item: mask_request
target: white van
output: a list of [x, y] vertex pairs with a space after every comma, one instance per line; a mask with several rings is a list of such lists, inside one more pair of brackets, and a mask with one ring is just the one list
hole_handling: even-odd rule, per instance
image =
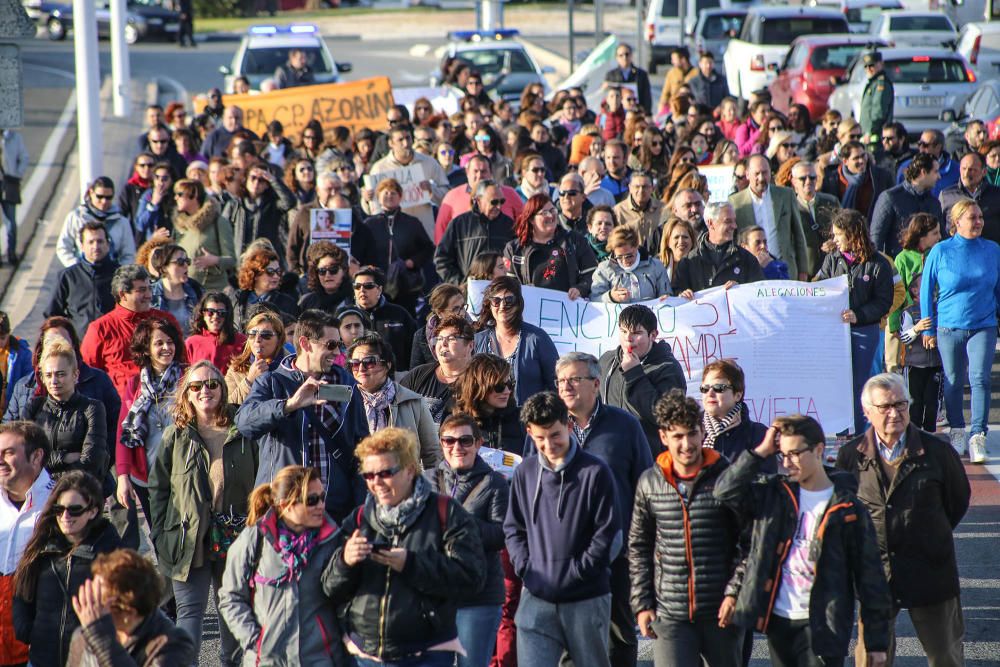
[[688, 36], [693, 34], [698, 20], [699, 12], [704, 9], [743, 7], [749, 6], [751, 2], [734, 0], [686, 0], [685, 28], [682, 35], [679, 16], [680, 0], [650, 0], [644, 25], [645, 29], [643, 37], [648, 46], [649, 59], [647, 63], [647, 68], [650, 74], [654, 74], [660, 64], [670, 64], [669, 54], [671, 50], [681, 45], [690, 46]]
[[979, 80], [985, 80], [1000, 78], [1000, 23], [986, 22], [968, 23], [963, 26], [959, 34], [956, 51], [965, 57]]

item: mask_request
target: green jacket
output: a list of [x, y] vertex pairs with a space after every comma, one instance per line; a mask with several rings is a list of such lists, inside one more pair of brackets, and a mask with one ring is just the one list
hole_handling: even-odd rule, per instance
[[905, 297], [901, 307], [891, 312], [889, 316], [889, 331], [894, 332], [899, 331], [900, 321], [902, 311], [914, 303], [909, 292], [910, 283], [917, 274], [923, 273], [924, 255], [920, 251], [903, 249], [896, 257], [894, 262], [900, 277], [902, 285], [905, 291]]
[[[863, 134], [862, 142], [875, 143], [880, 141], [883, 126], [892, 121], [894, 98], [893, 84], [884, 71], [883, 71], [870, 78], [866, 84], [862, 97], [860, 112], [860, 122]], [[870, 139], [875, 134], [875, 140]]]
[[200, 271], [192, 264], [189, 270], [190, 277], [198, 281], [206, 291], [221, 291], [228, 286], [228, 274], [235, 270], [237, 264], [232, 223], [221, 215], [220, 205], [210, 196], [195, 214], [189, 215], [175, 211], [173, 219], [174, 235], [177, 244], [184, 248], [189, 257], [193, 260], [199, 256], [201, 249], [219, 258], [219, 265]]
[[[211, 527], [212, 511], [212, 493], [209, 478], [209, 453], [194, 424], [180, 429], [171, 424], [165, 431], [149, 479], [151, 533], [161, 570], [165, 576], [181, 581], [186, 581], [199, 545], [205, 545]], [[222, 496], [223, 514], [247, 515], [248, 495], [253, 490], [258, 464], [258, 451], [256, 442], [241, 435], [234, 425], [236, 406], [226, 405], [231, 424], [223, 450], [224, 475], [225, 483]]]

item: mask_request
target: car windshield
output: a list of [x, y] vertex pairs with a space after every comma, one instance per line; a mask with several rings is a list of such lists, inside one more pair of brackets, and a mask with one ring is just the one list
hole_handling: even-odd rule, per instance
[[[254, 75], [272, 75], [279, 66], [287, 63], [290, 47], [273, 47], [248, 49], [244, 59], [242, 73], [249, 76]], [[306, 53], [308, 66], [317, 74], [327, 74], [331, 71], [330, 64], [326, 62], [319, 47], [296, 47]]]
[[897, 84], [954, 83], [963, 83], [968, 82], [968, 76], [961, 60], [933, 58], [925, 56], [917, 56], [910, 59], [887, 61], [885, 70], [892, 81]]
[[831, 46], [818, 47], [813, 50], [810, 60], [811, 65], [815, 70], [836, 69], [846, 69], [850, 63], [863, 47], [863, 45], [835, 45]]
[[947, 18], [943, 15], [939, 16], [928, 15], [930, 16], [906, 16], [892, 17], [890, 25], [890, 30], [894, 32], [901, 31], [952, 31], [952, 26]]
[[761, 43], [766, 44], [789, 44], [796, 38], [803, 35], [816, 34], [845, 33], [849, 31], [845, 20], [838, 19], [798, 17], [789, 19], [783, 18], [767, 20], [763, 23], [763, 33]]
[[457, 57], [468, 64], [482, 75], [498, 75], [507, 65], [507, 58], [509, 55], [509, 72], [535, 72], [524, 52], [519, 49], [492, 49], [487, 50], [461, 52]]
[[706, 17], [702, 33], [702, 37], [710, 40], [727, 38], [738, 35], [742, 27], [746, 15], [737, 15], [733, 16], [723, 15], [714, 15]]
[[[663, 0], [660, 15], [663, 18], [677, 18], [679, 15], [679, 4], [678, 0]], [[720, 7], [720, 0], [696, 0], [695, 15], [703, 9], [712, 9]]]

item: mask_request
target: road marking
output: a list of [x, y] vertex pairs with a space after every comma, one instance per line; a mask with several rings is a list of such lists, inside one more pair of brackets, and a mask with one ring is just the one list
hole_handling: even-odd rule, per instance
[[413, 57], [421, 58], [426, 57], [431, 50], [431, 45], [427, 44], [414, 44], [409, 50], [409, 55]]

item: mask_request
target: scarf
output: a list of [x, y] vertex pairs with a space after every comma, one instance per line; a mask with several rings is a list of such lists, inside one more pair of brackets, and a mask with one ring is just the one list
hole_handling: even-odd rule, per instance
[[172, 396], [181, 375], [181, 367], [177, 362], [173, 362], [159, 378], [154, 378], [152, 371], [149, 367], [142, 368], [140, 372], [140, 392], [134, 401], [122, 423], [122, 432], [121, 443], [130, 449], [145, 447], [145, 442], [149, 431], [148, 422], [149, 411], [159, 398]]
[[203, 231], [218, 219], [219, 215], [219, 205], [211, 198], [206, 198], [205, 203], [193, 214], [175, 210], [174, 215], [174, 225], [175, 229], [183, 232], [190, 230]]
[[254, 574], [254, 582], [277, 587], [282, 584], [299, 580], [308, 563], [312, 552], [319, 543], [319, 531], [315, 529], [308, 530], [298, 534], [290, 530], [279, 518], [277, 524], [277, 544], [278, 556], [286, 567], [285, 573], [275, 578], [265, 577], [259, 574]]
[[378, 390], [374, 392], [369, 392], [359, 385], [357, 387], [362, 398], [370, 432], [373, 434], [387, 427], [389, 408], [396, 396], [396, 389], [394, 381], [388, 378], [384, 385]]
[[145, 179], [141, 177], [137, 172], [133, 172], [132, 176], [128, 179], [127, 184], [139, 187], [143, 190], [148, 189], [151, 185], [149, 179]]
[[703, 423], [705, 432], [704, 447], [714, 448], [714, 443], [718, 437], [728, 430], [737, 426], [741, 422], [742, 402], [737, 402], [735, 406], [720, 419], [715, 418], [706, 413], [704, 414]]
[[838, 168], [842, 179], [848, 184], [841, 199], [841, 206], [846, 209], [855, 209], [859, 192], [863, 183], [862, 183], [865, 172], [856, 174], [852, 174], [841, 164]]
[[595, 237], [588, 232], [586, 237], [591, 248], [594, 252], [599, 263], [609, 258], [610, 254], [606, 247], [606, 242], [602, 243]]
[[377, 531], [387, 537], [394, 543], [396, 538], [402, 535], [405, 530], [416, 521], [426, 504], [431, 493], [430, 483], [421, 475], [417, 475], [415, 479], [414, 488], [411, 495], [396, 505], [391, 507], [378, 504], [370, 493], [366, 499], [364, 514], [371, 519]]
[[995, 185], [1000, 185], [1000, 166], [996, 169], [992, 169], [987, 167], [986, 174], [986, 179], [990, 184]]
[[534, 188], [526, 181], [522, 181], [520, 188], [521, 191], [528, 200], [533, 196], [538, 195], [542, 195], [549, 196], [549, 186], [547, 182], [543, 182], [542, 186], [538, 188]]

